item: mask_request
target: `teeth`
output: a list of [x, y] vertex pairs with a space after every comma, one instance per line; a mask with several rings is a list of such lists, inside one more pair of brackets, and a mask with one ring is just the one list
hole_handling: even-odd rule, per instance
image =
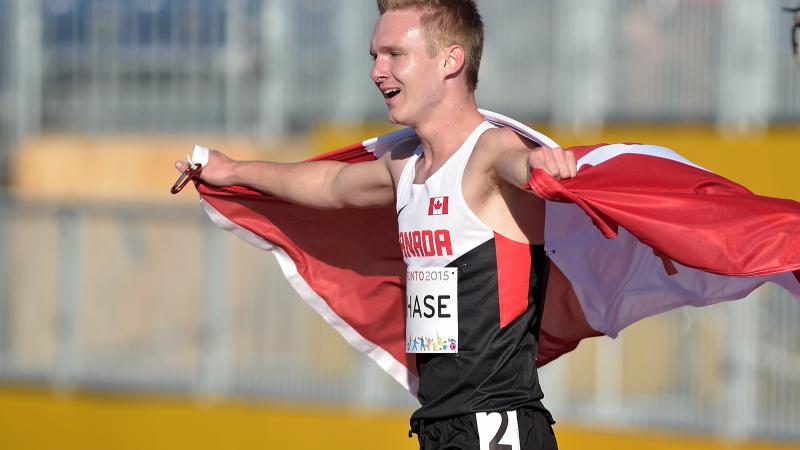
[[400, 89], [398, 88], [390, 88], [392, 89], [387, 89], [383, 91], [384, 95], [392, 95], [396, 94], [400, 92]]

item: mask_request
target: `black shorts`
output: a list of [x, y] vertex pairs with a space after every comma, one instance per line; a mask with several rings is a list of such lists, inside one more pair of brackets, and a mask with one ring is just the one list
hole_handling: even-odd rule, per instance
[[413, 430], [418, 436], [420, 450], [557, 450], [557, 444], [549, 416], [537, 409], [521, 409], [516, 411], [471, 414], [433, 421], [414, 421]]

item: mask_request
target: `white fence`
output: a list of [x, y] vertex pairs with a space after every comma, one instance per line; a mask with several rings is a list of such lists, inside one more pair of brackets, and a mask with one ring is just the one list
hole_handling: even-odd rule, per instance
[[[208, 396], [235, 396], [311, 402], [326, 402], [349, 407], [413, 407], [414, 399], [369, 360], [348, 347], [288, 286], [272, 257], [237, 240], [213, 226], [198, 208], [178, 209], [161, 206], [57, 205], [26, 204], [7, 200], [0, 203], [0, 383], [36, 382], [68, 388], [180, 392]], [[623, 332], [619, 340], [604, 338], [584, 342], [578, 350], [541, 370], [546, 403], [562, 421], [685, 429], [740, 438], [760, 436], [800, 440], [800, 304], [778, 287], [765, 287], [749, 300], [703, 309], [684, 309], [644, 321]]]

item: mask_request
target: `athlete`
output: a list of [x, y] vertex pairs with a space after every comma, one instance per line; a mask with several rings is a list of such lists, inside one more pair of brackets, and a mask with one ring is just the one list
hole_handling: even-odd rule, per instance
[[[242, 185], [307, 206], [322, 208], [393, 206], [398, 210], [399, 241], [407, 267], [407, 351], [417, 353], [420, 407], [411, 417], [411, 429], [417, 434], [421, 448], [518, 449], [557, 448], [549, 412], [544, 408], [535, 363], [546, 266], [543, 244], [545, 202], [522, 188], [529, 180], [533, 169], [543, 169], [558, 181], [576, 176], [575, 156], [569, 151], [535, 145], [509, 129], [492, 127], [479, 113], [475, 98], [483, 41], [483, 24], [474, 0], [377, 0], [379, 16], [369, 46], [374, 62], [370, 76], [386, 102], [390, 122], [412, 127], [419, 139], [401, 143], [377, 160], [353, 164], [325, 161], [284, 164], [261, 161], [235, 161], [213, 150], [199, 178], [217, 186]], [[187, 163], [179, 161], [175, 166], [182, 172]]]

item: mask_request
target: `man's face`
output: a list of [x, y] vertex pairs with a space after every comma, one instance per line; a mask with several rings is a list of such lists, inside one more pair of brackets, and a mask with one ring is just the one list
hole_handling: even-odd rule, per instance
[[425, 113], [435, 106], [443, 94], [441, 87], [443, 77], [441, 73], [440, 54], [432, 58], [428, 53], [426, 39], [420, 23], [420, 12], [414, 9], [406, 10], [388, 11], [381, 16], [375, 25], [371, 41], [370, 52], [375, 61], [371, 73], [371, 78], [383, 95], [388, 109], [389, 119], [392, 123], [414, 126], [424, 119]]

